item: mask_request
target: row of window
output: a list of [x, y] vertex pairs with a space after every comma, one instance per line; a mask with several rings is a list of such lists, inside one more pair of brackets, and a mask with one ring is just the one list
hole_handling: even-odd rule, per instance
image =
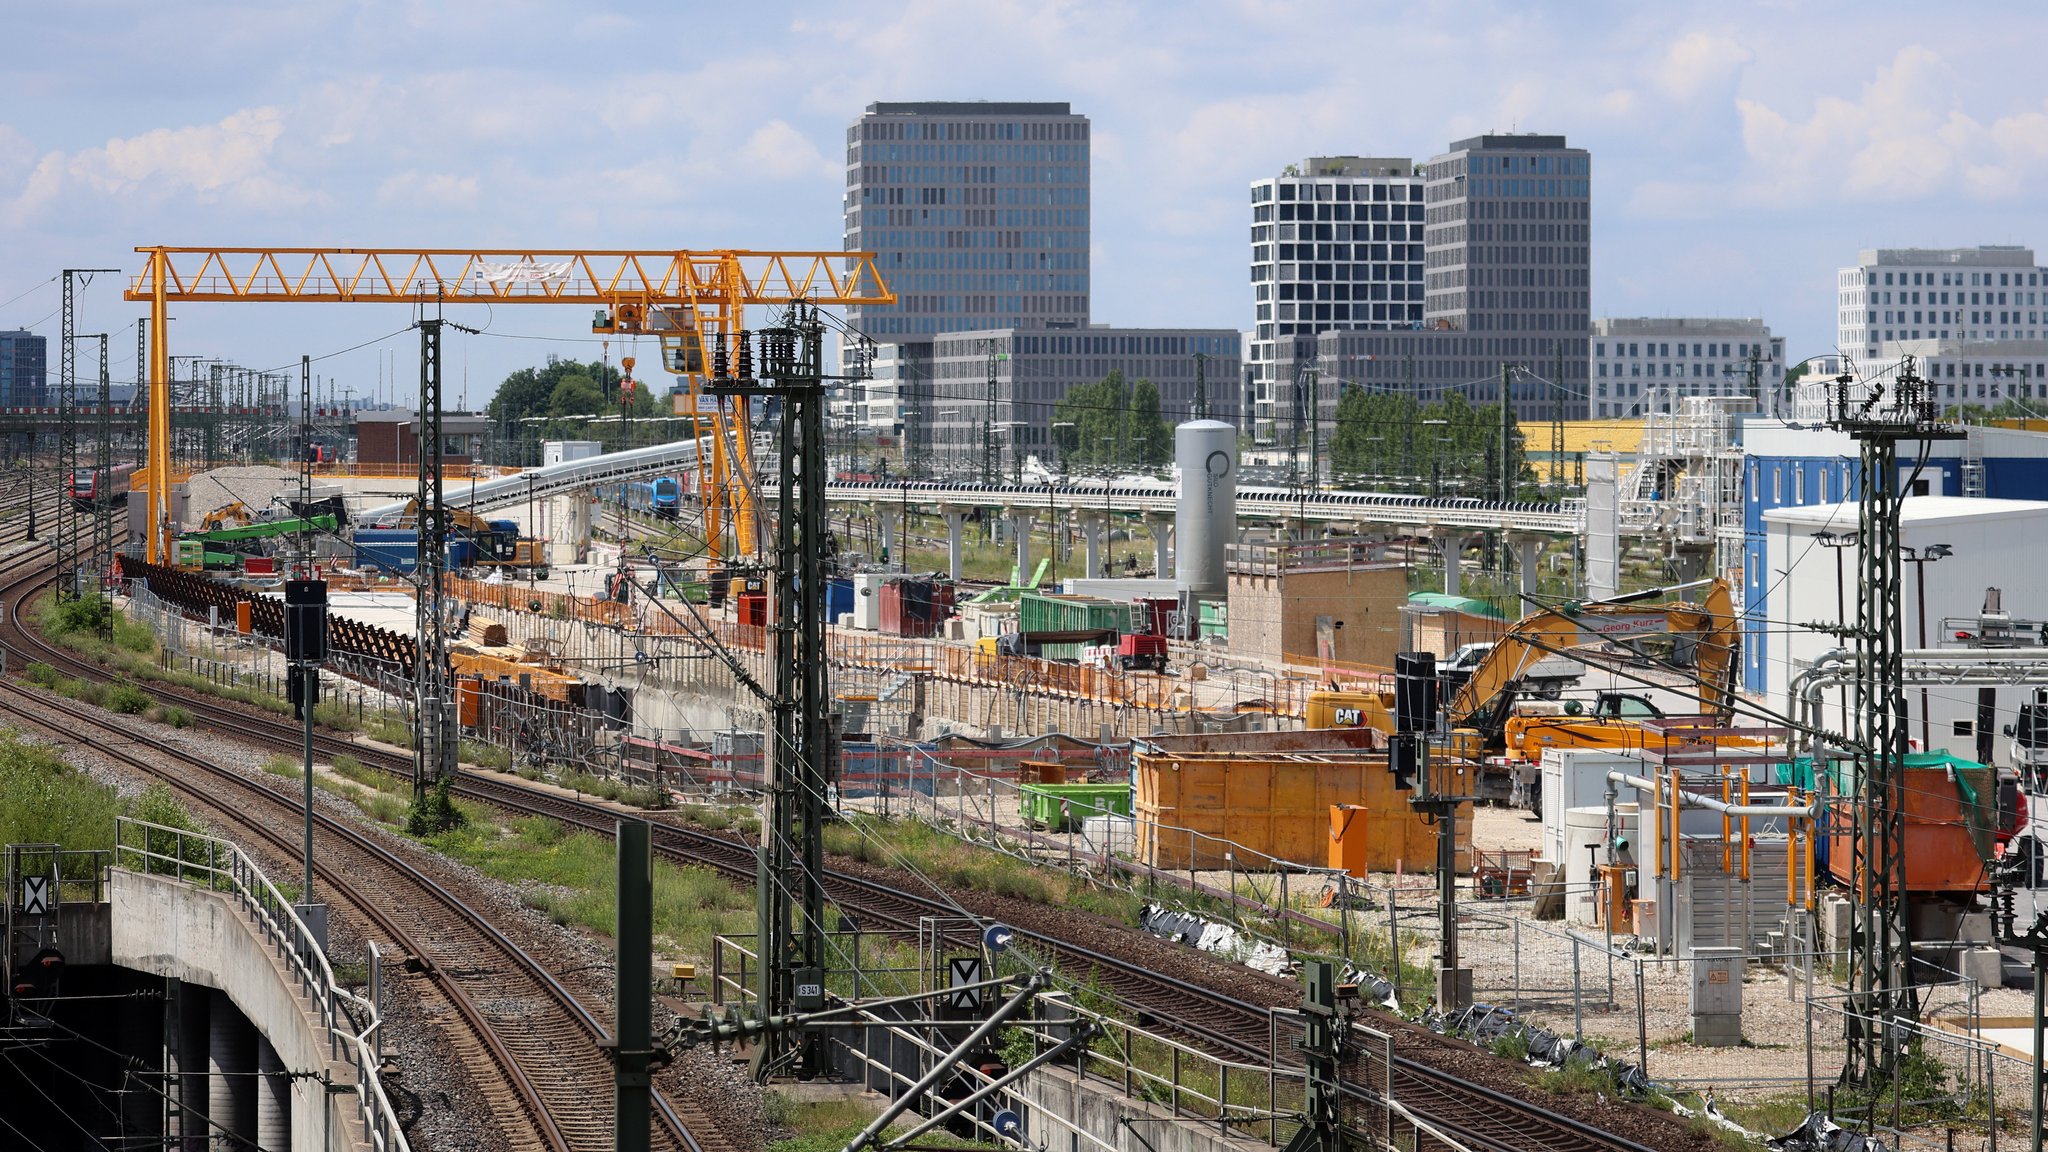
[[[2048, 283], [2048, 274], [2038, 270], [2026, 272], [1923, 272], [1917, 271], [1885, 272], [1881, 274], [1865, 269], [1862, 282], [1866, 285], [1879, 285], [1891, 286], [1895, 284], [1909, 286], [1954, 286], [1989, 287], [2040, 286]], [[1845, 280], [1845, 286], [1856, 283], [1851, 272]]]
[[[1671, 342], [1627, 343], [1615, 342], [1614, 347], [1616, 357], [1673, 357]], [[1721, 342], [1716, 353], [1716, 343], [1692, 343], [1690, 355], [1694, 357], [1730, 357], [1731, 343]], [[1750, 356], [1751, 346], [1748, 342], [1739, 342], [1732, 345], [1735, 350], [1732, 355], [1746, 357]], [[1598, 358], [1607, 356], [1607, 343], [1595, 342], [1593, 355]], [[1682, 341], [1676, 344], [1676, 358], [1686, 358], [1688, 345]], [[1758, 349], [1762, 355], [1771, 355], [1770, 350], [1759, 344]]]
[[1258, 264], [1251, 268], [1252, 281], [1278, 280], [1283, 281], [1388, 281], [1402, 279], [1419, 281], [1422, 275], [1420, 267], [1412, 263], [1392, 264]]
[[1085, 119], [1027, 122], [951, 121], [912, 119], [897, 121], [865, 119], [849, 129], [848, 142], [859, 140], [926, 140], [930, 141], [1035, 140], [1085, 140], [1089, 138], [1089, 123]]
[[1253, 218], [1255, 222], [1278, 220], [1282, 222], [1333, 221], [1337, 222], [1360, 221], [1423, 221], [1423, 207], [1419, 204], [1359, 204], [1354, 212], [1353, 205], [1343, 203], [1311, 205], [1283, 204], [1277, 206], [1277, 217], [1272, 206], [1256, 206]]
[[[1747, 377], [1735, 376], [1716, 379], [1689, 380], [1684, 383], [1669, 385], [1649, 384], [1649, 394], [1656, 395], [1661, 391], [1676, 395], [1707, 396], [1744, 394], [1747, 389]], [[1637, 397], [1643, 394], [1644, 386], [1640, 380], [1632, 378], [1627, 380], [1616, 379], [1612, 381], [1613, 396]], [[1595, 398], [1609, 396], [1609, 380], [1595, 377], [1594, 386]]]
[[961, 229], [858, 229], [846, 234], [847, 243], [857, 250], [864, 248], [882, 253], [885, 265], [890, 257], [918, 249], [994, 250], [1043, 249], [1067, 249], [1084, 253], [1089, 247], [1089, 233], [1084, 230], [1002, 230], [988, 231]]
[[[1647, 364], [1635, 363], [1626, 365], [1627, 371], [1623, 371], [1624, 365], [1618, 363], [1610, 366], [1607, 361], [1598, 361], [1595, 376], [1639, 376], [1686, 377], [1688, 364], [1667, 362]], [[1746, 374], [1747, 363], [1739, 362], [1716, 365], [1702, 360], [1690, 362], [1690, 376], [1694, 378], [1710, 378], [1727, 374]]]
[[[1358, 244], [1355, 251], [1352, 245], [1342, 242], [1333, 244], [1278, 244], [1277, 258], [1282, 261], [1314, 261], [1349, 262], [1353, 260], [1381, 262], [1392, 260], [1420, 262], [1420, 246], [1402, 244], [1390, 246], [1384, 243]], [[1268, 245], [1255, 245], [1252, 259], [1256, 263], [1270, 262], [1276, 256]]]
[[1030, 291], [1085, 292], [1088, 288], [1088, 274], [1084, 273], [906, 273], [892, 279], [891, 287], [898, 292], [981, 292]]
[[1411, 202], [1420, 202], [1423, 198], [1423, 188], [1418, 182], [1397, 184], [1350, 182], [1298, 182], [1283, 180], [1256, 185], [1250, 190], [1253, 204], [1269, 203], [1276, 199], [1283, 203], [1283, 212], [1287, 210], [1289, 202], [1318, 202], [1327, 204]]

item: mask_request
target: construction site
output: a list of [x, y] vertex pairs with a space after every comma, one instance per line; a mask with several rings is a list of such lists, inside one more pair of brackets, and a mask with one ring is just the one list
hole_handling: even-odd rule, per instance
[[[1335, 487], [1311, 463], [1281, 485], [1240, 481], [1246, 433], [1226, 420], [1182, 420], [1156, 472], [1057, 477], [987, 427], [978, 469], [918, 469], [908, 441], [867, 447], [828, 434], [836, 398], [868, 378], [876, 348], [840, 314], [897, 301], [868, 253], [403, 251], [143, 248], [124, 300], [146, 305], [143, 388], [113, 404], [103, 336], [97, 385], [79, 382], [68, 272], [61, 391], [54, 418], [10, 434], [27, 537], [10, 546], [8, 671], [39, 687], [111, 674], [32, 636], [35, 598], [106, 605], [147, 647], [151, 690], [226, 739], [274, 725], [283, 748], [304, 737], [304, 893], [272, 908], [283, 951], [324, 955], [329, 907], [313, 903], [315, 758], [395, 774], [404, 809], [383, 822], [434, 845], [470, 805], [507, 804], [617, 838], [616, 1000], [582, 1089], [615, 1086], [620, 1112], [562, 1136], [571, 1102], [530, 1099], [524, 1121], [572, 1146], [709, 1148], [718, 1129], [661, 1070], [690, 1053], [730, 1053], [752, 1083], [832, 1084], [888, 1102], [851, 1151], [900, 1121], [995, 1145], [1124, 1148], [1136, 1116], [1178, 1148], [1701, 1148], [1769, 1139], [1786, 1149], [2040, 1146], [2048, 682], [2048, 586], [2017, 544], [2048, 503], [1986, 495], [1986, 459], [2048, 457], [2039, 434], [1947, 424], [1911, 360], [1809, 385], [1810, 448], [1753, 398], [1686, 398], [1576, 454], [1558, 424], [1550, 477], [1489, 499]], [[621, 351], [621, 403], [642, 388], [662, 398], [660, 419], [526, 444], [447, 403], [447, 304], [563, 305]], [[172, 354], [167, 310], [252, 304], [407, 304], [417, 336], [417, 404], [362, 410], [312, 373], [254, 373]], [[656, 973], [641, 871], [653, 853], [731, 875], [755, 921]], [[47, 905], [8, 922], [15, 1006], [48, 1016], [62, 989], [27, 974], [76, 937]], [[408, 1146], [363, 1047], [350, 1119], [376, 1147]], [[1954, 451], [1962, 492], [1914, 487], [1932, 455]], [[209, 712], [222, 698], [283, 701], [293, 721]], [[968, 878], [1016, 868], [1032, 881], [935, 880], [925, 844]], [[1032, 903], [1045, 884], [1128, 921]], [[189, 1102], [137, 1130], [191, 1136]], [[153, 1073], [174, 1078], [178, 1044], [159, 1034]], [[1800, 500], [1764, 477], [1793, 460]], [[648, 986], [669, 1024], [650, 1034]]]

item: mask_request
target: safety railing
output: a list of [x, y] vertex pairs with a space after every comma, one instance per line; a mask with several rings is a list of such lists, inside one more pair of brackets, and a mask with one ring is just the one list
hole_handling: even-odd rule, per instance
[[[228, 895], [246, 912], [300, 984], [328, 1035], [330, 1054], [349, 1060], [355, 1068], [358, 1110], [373, 1148], [383, 1152], [408, 1152], [409, 1144], [379, 1078], [378, 1033], [382, 1024], [375, 1004], [346, 990], [337, 980], [323, 948], [279, 889], [235, 843], [202, 833], [119, 816], [116, 826], [115, 865], [146, 874], [164, 875]], [[368, 1021], [354, 1032], [358, 1020]]]

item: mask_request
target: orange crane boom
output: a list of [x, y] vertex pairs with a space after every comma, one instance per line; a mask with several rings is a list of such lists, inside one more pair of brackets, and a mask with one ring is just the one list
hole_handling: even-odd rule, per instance
[[[658, 335], [668, 349], [677, 316], [695, 328], [696, 348], [730, 340], [744, 328], [744, 307], [790, 303], [886, 306], [897, 302], [868, 252], [822, 251], [672, 250], [247, 248], [139, 246], [145, 265], [123, 297], [150, 304], [149, 386], [147, 557], [154, 564], [169, 557], [167, 512], [170, 466], [168, 308], [172, 303], [223, 302], [581, 304], [600, 308], [594, 331]], [[743, 554], [754, 551], [744, 408], [728, 418], [721, 404], [708, 408], [718, 446], [730, 440], [705, 508], [727, 504]], [[701, 415], [697, 396], [705, 366], [699, 360], [671, 367], [692, 381], [688, 415]]]

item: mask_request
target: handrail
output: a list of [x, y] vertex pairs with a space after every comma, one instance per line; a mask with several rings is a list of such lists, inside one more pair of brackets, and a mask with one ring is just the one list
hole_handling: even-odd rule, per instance
[[[381, 1082], [376, 1039], [382, 1023], [375, 1004], [345, 989], [337, 980], [324, 950], [273, 881], [234, 842], [198, 832], [117, 816], [115, 849], [116, 867], [132, 856], [143, 874], [169, 874], [181, 882], [202, 884], [210, 890], [227, 888], [289, 965], [313, 1004], [329, 1039], [329, 1053], [350, 1059], [356, 1070], [355, 1096], [372, 1148], [380, 1152], [409, 1152], [410, 1146]], [[358, 1018], [369, 1022], [360, 1032], [348, 1031]]]

